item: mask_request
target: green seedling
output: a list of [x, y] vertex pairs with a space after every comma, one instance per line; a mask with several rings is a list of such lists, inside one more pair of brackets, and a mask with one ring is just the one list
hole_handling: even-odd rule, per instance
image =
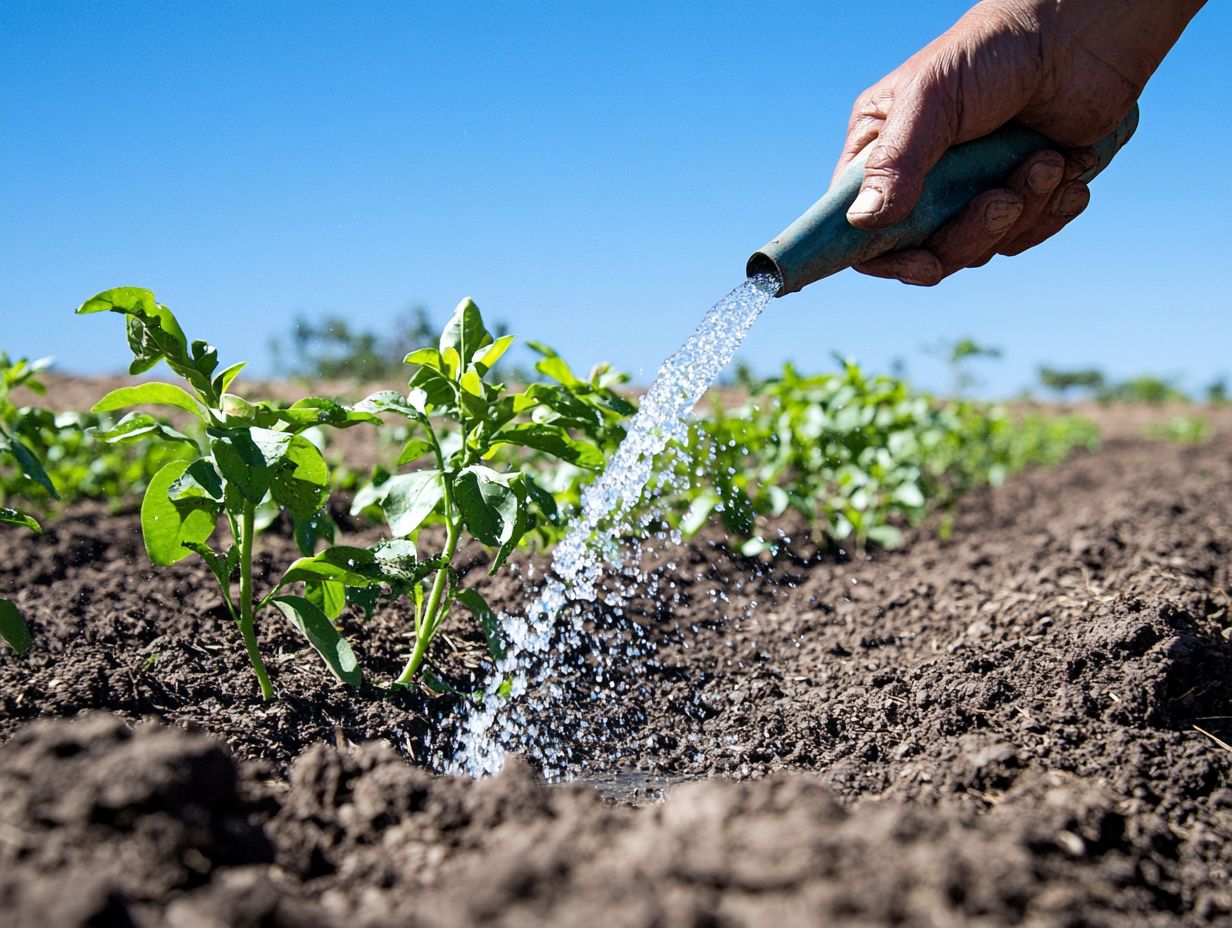
[[[22, 456], [35, 458], [40, 462], [48, 481], [30, 479], [20, 470], [0, 471], [0, 507], [23, 507], [47, 516], [53, 502], [65, 505], [82, 498], [105, 500], [118, 507], [129, 499], [143, 492], [153, 475], [172, 459], [184, 455], [177, 445], [163, 443], [111, 444], [98, 438], [98, 434], [114, 427], [116, 415], [57, 411], [31, 406], [17, 407], [11, 395], [19, 386], [42, 396], [46, 390], [38, 375], [50, 365], [50, 359], [12, 361], [0, 351], [0, 429], [23, 447]], [[48, 482], [56, 487], [56, 495], [47, 490]]]
[[[362, 680], [354, 652], [334, 624], [346, 604], [347, 594], [370, 609], [381, 589], [400, 589], [432, 568], [417, 563], [413, 549], [397, 544], [374, 550], [338, 547], [315, 553], [318, 543], [332, 541], [334, 528], [325, 511], [330, 491], [329, 470], [320, 450], [308, 437], [316, 428], [382, 424], [378, 413], [390, 405], [381, 397], [350, 407], [319, 397], [305, 398], [285, 408], [248, 401], [229, 391], [245, 364], [239, 363], [220, 369], [216, 348], [203, 341], [188, 341], [174, 315], [147, 290], [129, 287], [106, 290], [82, 304], [77, 313], [113, 312], [125, 315], [134, 375], [144, 373], [163, 360], [188, 387], [150, 381], [112, 391], [95, 404], [94, 413], [105, 413], [137, 406], [169, 407], [189, 421], [196, 438], [141, 410], [128, 413], [101, 437], [118, 444], [155, 439], [184, 446], [187, 455], [164, 465], [148, 484], [140, 511], [145, 548], [154, 563], [169, 566], [194, 553], [204, 560], [218, 582], [226, 607], [237, 626], [265, 700], [275, 695], [258, 646], [255, 628], [257, 617], [268, 607], [275, 607], [308, 641], [339, 680], [356, 688]], [[302, 555], [263, 598], [254, 593], [253, 561], [257, 536], [279, 510], [289, 517]], [[215, 535], [222, 516], [230, 527], [229, 539]], [[285, 594], [286, 587], [303, 582], [304, 596]]]
[[[34, 377], [47, 362], [30, 363], [23, 360], [11, 363], [7, 355], [0, 353], [0, 458], [12, 458], [17, 464], [16, 483], [37, 485], [54, 500], [58, 495], [54, 484], [36, 455], [12, 430], [17, 418], [17, 411], [10, 399], [11, 390], [22, 385], [41, 393], [43, 387]], [[31, 644], [31, 637], [23, 616], [14, 603], [6, 599], [0, 599], [0, 638], [19, 654], [25, 652]], [[42, 528], [34, 517], [18, 509], [5, 506], [0, 508], [0, 523], [22, 527], [39, 534]]]
[[[4, 641], [18, 654], [26, 652], [31, 643], [31, 636], [23, 616], [14, 603], [4, 598], [0, 598], [0, 640]], [[39, 523], [31, 516], [21, 511], [9, 508], [0, 508], [0, 523], [24, 527], [38, 534], [42, 531]]]
[[516, 392], [493, 380], [493, 367], [511, 346], [512, 336], [493, 337], [474, 302], [464, 298], [444, 328], [437, 346], [410, 352], [405, 361], [415, 367], [406, 396], [392, 392], [382, 399], [369, 398], [376, 408], [403, 416], [412, 428], [397, 464], [413, 468], [362, 490], [355, 500], [356, 511], [379, 504], [394, 537], [417, 543], [425, 524], [443, 525], [444, 535], [431, 562], [437, 569], [412, 585], [415, 645], [394, 685], [407, 686], [421, 670], [433, 641], [457, 604], [469, 611], [480, 625], [494, 662], [504, 657], [504, 646], [497, 617], [476, 589], [465, 585], [454, 564], [461, 545], [469, 538], [491, 551], [490, 572], [498, 571], [522, 540], [537, 529], [549, 534], [562, 521], [555, 495], [543, 484], [545, 458], [590, 474], [602, 467], [607, 449], [624, 434], [617, 423], [634, 411], [632, 405], [615, 391], [605, 369], [580, 379], [552, 349], [535, 345], [542, 357], [535, 368], [552, 382], [533, 383]]

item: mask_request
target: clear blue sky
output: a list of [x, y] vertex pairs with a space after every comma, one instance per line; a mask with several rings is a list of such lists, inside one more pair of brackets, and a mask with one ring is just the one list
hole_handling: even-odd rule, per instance
[[[5, 287], [0, 345], [19, 355], [56, 354], [62, 369], [92, 373], [120, 369], [128, 358], [118, 320], [70, 315], [82, 298], [117, 283], [147, 285], [178, 313], [191, 336], [211, 339], [226, 359], [250, 358], [268, 372], [267, 338], [287, 331], [294, 314], [343, 311], [379, 327], [410, 305], [422, 302], [441, 317], [466, 293], [521, 335], [552, 342], [579, 368], [604, 359], [647, 378], [714, 300], [741, 280], [745, 258], [817, 198], [828, 179], [853, 96], [953, 22], [967, 2], [786, 3], [59, 2], [8, 0], [0, 5], [0, 203], [0, 277]], [[1211, 2], [1146, 89], [1139, 135], [1094, 187], [1091, 210], [1059, 238], [1019, 259], [1000, 259], [927, 291], [844, 273], [774, 304], [750, 336], [743, 357], [764, 372], [789, 357], [808, 369], [826, 368], [835, 349], [883, 370], [899, 356], [925, 384], [943, 384], [939, 366], [919, 351], [940, 338], [969, 336], [1004, 348], [1007, 360], [989, 371], [988, 391], [1009, 393], [1031, 380], [1037, 363], [1096, 364], [1122, 376], [1145, 370], [1181, 375], [1191, 389], [1232, 370], [1228, 256], [1232, 249], [1232, 123], [1224, 117], [1232, 91], [1232, 6]]]

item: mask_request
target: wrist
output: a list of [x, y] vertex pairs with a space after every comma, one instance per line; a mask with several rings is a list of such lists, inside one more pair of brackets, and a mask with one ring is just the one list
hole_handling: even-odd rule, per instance
[[996, 6], [1039, 34], [1041, 57], [1046, 61], [1061, 61], [1076, 55], [1089, 55], [1115, 69], [1139, 93], [1192, 19], [1204, 4], [1206, 0], [986, 0], [978, 6]]

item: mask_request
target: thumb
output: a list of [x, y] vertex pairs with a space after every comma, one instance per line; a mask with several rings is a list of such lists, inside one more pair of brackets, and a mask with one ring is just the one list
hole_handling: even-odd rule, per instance
[[878, 229], [897, 223], [910, 213], [919, 198], [925, 177], [955, 140], [957, 115], [953, 105], [948, 105], [936, 95], [916, 92], [896, 98], [868, 155], [861, 190], [847, 213], [848, 222], [859, 228]]

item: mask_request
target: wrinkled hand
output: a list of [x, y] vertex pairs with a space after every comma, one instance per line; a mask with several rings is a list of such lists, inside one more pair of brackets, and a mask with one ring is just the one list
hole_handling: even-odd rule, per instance
[[880, 256], [855, 267], [863, 273], [930, 287], [959, 269], [984, 265], [996, 254], [1015, 255], [1053, 236], [1085, 209], [1090, 199], [1087, 185], [1077, 178], [1095, 163], [1090, 145], [1116, 128], [1132, 107], [1147, 81], [1203, 0], [983, 0], [964, 15], [955, 26], [856, 98], [835, 176], [870, 145], [862, 189], [846, 216], [853, 225], [871, 230], [891, 225], [907, 217], [918, 199], [925, 176], [949, 147], [984, 135], [1013, 120], [1055, 141], [1059, 147], [1032, 155], [1000, 187], [981, 194], [919, 247]]

